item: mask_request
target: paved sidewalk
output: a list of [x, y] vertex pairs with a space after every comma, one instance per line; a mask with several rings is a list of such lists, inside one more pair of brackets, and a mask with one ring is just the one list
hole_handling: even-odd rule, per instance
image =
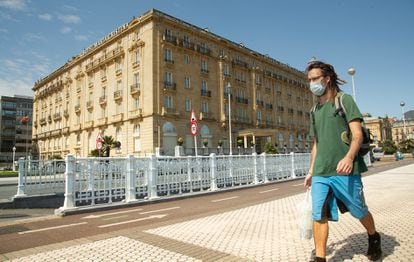
[[[307, 261], [312, 254], [313, 244], [311, 240], [300, 240], [296, 222], [296, 204], [303, 199], [304, 193], [285, 198], [215, 215], [150, 229], [143, 232], [133, 228], [113, 233], [20, 251], [3, 255], [18, 261], [181, 261]], [[414, 163], [363, 178], [365, 187], [366, 200], [376, 221], [377, 227], [382, 236], [384, 257], [382, 261], [414, 261], [414, 255], [414, 196]], [[346, 214], [340, 216], [340, 223], [331, 223], [328, 245], [328, 261], [368, 261], [364, 254], [367, 249], [367, 236], [359, 221]]]

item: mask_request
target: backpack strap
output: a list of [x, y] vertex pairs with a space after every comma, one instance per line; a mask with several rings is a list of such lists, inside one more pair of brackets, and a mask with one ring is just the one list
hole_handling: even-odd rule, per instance
[[314, 105], [311, 110], [310, 112], [312, 117], [312, 126], [313, 130], [316, 143], [318, 143], [318, 139], [317, 132], [316, 128], [315, 119], [314, 113], [316, 109], [316, 105]]

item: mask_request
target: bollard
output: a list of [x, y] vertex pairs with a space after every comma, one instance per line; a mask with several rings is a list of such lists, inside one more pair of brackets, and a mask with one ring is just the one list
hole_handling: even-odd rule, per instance
[[295, 153], [293, 152], [290, 153], [291, 157], [291, 177], [292, 179], [296, 178], [295, 167], [295, 163], [294, 159], [295, 155], [294, 157]]
[[18, 183], [17, 192], [15, 196], [16, 197], [22, 197], [26, 196], [25, 191], [25, 171], [27, 171], [25, 168], [25, 164], [24, 166], [25, 161], [23, 157], [20, 157], [18, 161], [19, 166], [18, 179]]
[[211, 153], [210, 156], [210, 169], [211, 183], [210, 188], [211, 186], [211, 191], [216, 191], [217, 189], [216, 172], [216, 167], [217, 165], [216, 160], [217, 162], [215, 153]]
[[135, 187], [136, 183], [136, 177], [134, 171], [134, 167], [135, 159], [133, 155], [128, 153], [127, 157], [126, 176], [126, 190], [125, 201], [127, 202], [131, 202], [136, 201]]
[[66, 167], [65, 176], [66, 180], [65, 187], [65, 192], [64, 196], [65, 196], [63, 209], [67, 209], [75, 207], [75, 191], [74, 187], [75, 179], [75, 171], [74, 173], [75, 165], [75, 159], [72, 154], [68, 154], [66, 157]]

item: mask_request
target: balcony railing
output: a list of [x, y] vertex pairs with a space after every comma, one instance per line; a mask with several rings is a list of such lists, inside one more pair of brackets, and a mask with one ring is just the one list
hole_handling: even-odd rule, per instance
[[114, 98], [115, 100], [119, 100], [122, 99], [122, 90], [118, 90], [114, 92]]
[[93, 102], [94, 101], [90, 100], [89, 101], [88, 100], [86, 104], [87, 108], [88, 109], [90, 109], [88, 110], [93, 109]]
[[163, 40], [168, 41], [166, 42], [174, 43], [172, 44], [177, 45], [177, 37], [167, 34], [164, 34], [163, 36]]
[[136, 83], [130, 86], [130, 91], [131, 95], [140, 95], [140, 83]]
[[165, 81], [164, 84], [164, 91], [168, 90], [173, 91], [177, 90], [176, 89], [176, 83], [170, 82]]
[[206, 97], [211, 97], [211, 91], [209, 90], [201, 90], [201, 96]]
[[100, 105], [102, 105], [106, 104], [107, 100], [106, 101], [106, 96], [104, 95], [100, 97], [99, 100]]

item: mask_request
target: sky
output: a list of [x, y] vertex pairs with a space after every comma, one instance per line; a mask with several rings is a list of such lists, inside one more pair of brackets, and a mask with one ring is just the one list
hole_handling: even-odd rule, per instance
[[[71, 57], [76, 55], [134, 17], [154, 8], [201, 28], [207, 28], [211, 32], [275, 59], [302, 71], [306, 68], [307, 62], [313, 57], [333, 65], [340, 78], [349, 82], [341, 88], [348, 94], [353, 93], [351, 76], [347, 72], [352, 66], [356, 71], [354, 77], [356, 100], [362, 112], [377, 117], [389, 116], [401, 119], [403, 113], [414, 109], [414, 0], [291, 0], [287, 1], [277, 0], [210, 0], [206, 1], [192, 0], [0, 0], [0, 95], [6, 96], [21, 95], [33, 96], [32, 87], [36, 81], [46, 76], [67, 62]], [[402, 100], [405, 104], [404, 108], [400, 106]]]

